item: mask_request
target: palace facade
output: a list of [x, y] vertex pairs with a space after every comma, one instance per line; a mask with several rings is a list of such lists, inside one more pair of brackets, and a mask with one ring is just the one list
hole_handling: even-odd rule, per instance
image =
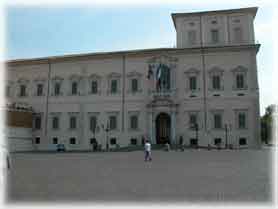
[[9, 103], [20, 103], [30, 105], [33, 110], [33, 124], [32, 133], [34, 150], [51, 150], [56, 149], [57, 144], [64, 144], [67, 150], [91, 150], [95, 140], [104, 148], [108, 145], [110, 147], [140, 144], [143, 137], [149, 139], [154, 144], [162, 144], [167, 142], [171, 144], [182, 143], [186, 145], [214, 146], [219, 145], [223, 147], [230, 144], [236, 147], [251, 147], [256, 148], [260, 147], [259, 98], [256, 57], [260, 45], [255, 43], [253, 22], [258, 8], [242, 8], [237, 9], [190, 13], [174, 13], [172, 17], [176, 31], [176, 47], [113, 52], [84, 54], [17, 60], [10, 60], [6, 62], [6, 96]]

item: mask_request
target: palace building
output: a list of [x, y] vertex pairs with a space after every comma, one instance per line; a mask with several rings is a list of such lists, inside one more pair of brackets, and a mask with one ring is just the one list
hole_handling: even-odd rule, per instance
[[231, 144], [235, 147], [245, 147], [256, 148], [260, 147], [260, 132], [259, 93], [256, 58], [260, 45], [255, 43], [254, 28], [253, 22], [257, 12], [257, 7], [236, 9], [188, 13], [177, 13], [171, 14], [176, 32], [176, 48], [163, 48], [71, 55], [30, 59], [6, 60], [6, 102], [25, 104], [32, 107], [33, 121], [32, 134], [34, 150], [55, 150], [58, 144], [64, 144], [67, 150], [92, 150], [92, 145], [96, 140], [103, 148], [108, 147], [139, 145], [143, 138], [150, 140], [152, 144], [176, 144], [181, 142], [186, 145], [214, 146], [219, 145], [223, 147]]

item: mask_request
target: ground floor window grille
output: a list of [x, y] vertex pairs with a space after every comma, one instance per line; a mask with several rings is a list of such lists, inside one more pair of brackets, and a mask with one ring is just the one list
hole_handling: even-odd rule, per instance
[[137, 139], [135, 138], [131, 138], [130, 140], [132, 145], [137, 145]]
[[72, 137], [71, 139], [70, 137], [70, 144], [76, 144], [76, 138]]
[[94, 144], [97, 143], [96, 138], [91, 138], [90, 140], [90, 144]]
[[58, 138], [56, 137], [54, 138], [53, 139], [53, 144], [58, 144]]
[[222, 140], [221, 138], [215, 138], [214, 141], [215, 146], [216, 145], [220, 145]]
[[116, 143], [116, 138], [111, 138], [110, 140], [110, 144], [113, 145], [117, 144]]
[[35, 144], [40, 144], [40, 137], [36, 137], [35, 140]]
[[190, 140], [190, 145], [192, 146], [197, 145], [197, 140], [198, 139], [192, 138]]
[[239, 138], [239, 145], [247, 145], [247, 141], [246, 138]]

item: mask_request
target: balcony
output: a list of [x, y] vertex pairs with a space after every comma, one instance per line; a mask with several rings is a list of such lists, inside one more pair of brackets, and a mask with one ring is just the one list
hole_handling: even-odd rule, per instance
[[149, 91], [149, 95], [152, 101], [153, 100], [157, 100], [170, 99], [174, 99], [176, 97], [177, 89], [163, 89], [161, 90], [151, 90]]

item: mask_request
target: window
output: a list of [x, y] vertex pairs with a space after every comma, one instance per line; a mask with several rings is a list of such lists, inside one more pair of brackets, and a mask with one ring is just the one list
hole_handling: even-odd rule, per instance
[[35, 129], [39, 130], [40, 128], [41, 130], [41, 117], [40, 116], [36, 116], [35, 118], [35, 122], [34, 120], [35, 124], [34, 125]]
[[77, 95], [78, 86], [77, 82], [73, 82], [72, 84], [72, 88], [71, 91], [72, 95]]
[[191, 91], [192, 91], [197, 89], [197, 81], [196, 76], [190, 76], [189, 79], [189, 87]]
[[96, 131], [97, 123], [97, 117], [95, 116], [91, 116], [90, 119], [90, 130], [94, 132]]
[[72, 137], [71, 139], [70, 137], [70, 144], [76, 144], [76, 138]]
[[133, 93], [138, 91], [138, 79], [132, 79], [131, 82], [131, 89]]
[[42, 96], [43, 94], [43, 84], [37, 84], [37, 96]]
[[138, 116], [134, 115], [130, 117], [130, 125], [131, 129], [138, 129]]
[[195, 114], [190, 114], [189, 117], [189, 123], [191, 128], [194, 128], [195, 126], [196, 123], [197, 125], [197, 115]]
[[221, 138], [215, 138], [214, 141], [215, 146], [216, 145], [220, 145], [222, 140]]
[[117, 127], [117, 117], [115, 116], [110, 116], [109, 119], [109, 124], [110, 130], [115, 130]]
[[235, 28], [234, 29], [234, 40], [238, 42], [242, 41], [242, 32], [241, 28], [237, 27]]
[[214, 29], [215, 30], [211, 30], [211, 38], [212, 40], [211, 39], [212, 43], [218, 43], [219, 41], [219, 31]]
[[116, 138], [110, 138], [110, 143], [111, 145], [115, 145], [116, 143]]
[[222, 115], [220, 114], [214, 114], [214, 128], [218, 129], [222, 128]]
[[5, 91], [6, 98], [7, 97], [11, 96], [10, 95], [11, 87], [10, 86], [6, 86]]
[[137, 139], [135, 138], [131, 138], [130, 140], [130, 144], [133, 145], [137, 145]]
[[70, 116], [70, 129], [76, 129], [76, 125], [77, 119], [76, 121], [76, 116]]
[[243, 89], [244, 87], [244, 75], [242, 74], [237, 74], [236, 77], [236, 88], [239, 89]]
[[195, 138], [191, 138], [190, 140], [190, 144], [191, 146], [196, 145], [197, 145], [197, 139]]
[[53, 143], [54, 144], [58, 144], [58, 139], [59, 138], [55, 137], [52, 139]]
[[90, 140], [90, 144], [94, 144], [97, 143], [96, 138], [91, 138]]
[[20, 85], [20, 95], [21, 97], [25, 97], [26, 95], [26, 86], [24, 85]]
[[59, 119], [56, 115], [54, 118], [53, 116], [52, 123], [52, 128], [55, 129], [59, 129]]
[[118, 89], [117, 84], [117, 80], [113, 79], [112, 81], [111, 79], [111, 93], [113, 94], [117, 93], [117, 87]]
[[239, 145], [247, 145], [247, 141], [246, 138], [239, 138]]
[[54, 88], [54, 94], [55, 96], [60, 95], [60, 91], [61, 85], [60, 83], [55, 83]]
[[212, 78], [212, 86], [213, 90], [220, 90], [220, 76], [218, 75], [213, 75]]
[[35, 144], [40, 144], [40, 137], [36, 137], [35, 140]]
[[239, 113], [238, 116], [238, 126], [241, 130], [242, 129], [246, 128], [246, 114], [244, 113]]
[[91, 84], [91, 93], [93, 94], [97, 94], [98, 89], [98, 85], [97, 81], [92, 81]]
[[196, 31], [194, 30], [190, 31], [188, 31], [188, 43], [191, 44], [195, 44], [196, 42]]

